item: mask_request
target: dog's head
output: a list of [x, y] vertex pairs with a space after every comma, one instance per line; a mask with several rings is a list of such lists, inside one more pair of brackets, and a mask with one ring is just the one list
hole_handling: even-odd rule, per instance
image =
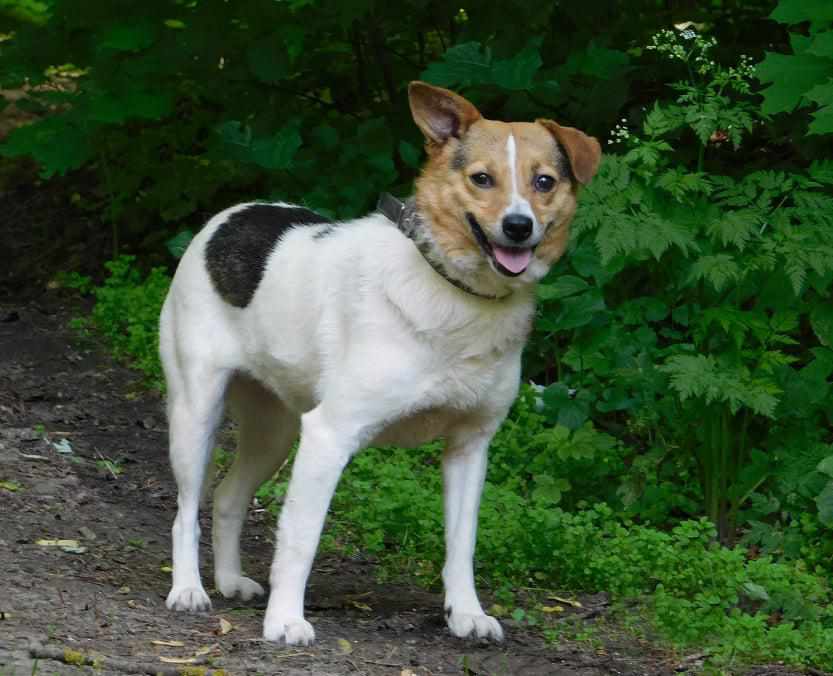
[[567, 245], [569, 224], [575, 212], [578, 189], [596, 174], [602, 151], [597, 140], [574, 128], [562, 126], [551, 120], [540, 119], [533, 123], [507, 123], [484, 119], [472, 103], [451, 91], [414, 81], [409, 88], [409, 100], [414, 120], [425, 136], [428, 160], [415, 187], [418, 208], [430, 218], [432, 239], [448, 264], [467, 277], [492, 278], [490, 282], [512, 287], [537, 281], [563, 253]]

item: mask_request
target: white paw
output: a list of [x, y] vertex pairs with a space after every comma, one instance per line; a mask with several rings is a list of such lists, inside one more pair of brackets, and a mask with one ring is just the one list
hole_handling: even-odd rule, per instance
[[211, 602], [205, 590], [200, 586], [172, 588], [166, 599], [166, 605], [169, 609], [179, 611], [190, 611], [195, 612], [209, 610], [211, 609]]
[[275, 641], [285, 640], [286, 645], [298, 645], [309, 646], [315, 641], [315, 633], [312, 625], [301, 617], [290, 617], [284, 618], [280, 617], [272, 618], [267, 615], [264, 624], [264, 628], [263, 635], [266, 640]]
[[450, 630], [453, 635], [460, 638], [466, 638], [472, 636], [479, 638], [485, 638], [497, 641], [502, 641], [504, 637], [502, 628], [499, 622], [493, 617], [482, 613], [476, 614], [470, 613], [452, 612], [447, 619], [447, 623]]
[[238, 595], [243, 601], [247, 601], [256, 596], [260, 596], [265, 593], [263, 588], [260, 584], [249, 578], [241, 575], [228, 575], [215, 577], [215, 585], [218, 591], [226, 598], [231, 598]]

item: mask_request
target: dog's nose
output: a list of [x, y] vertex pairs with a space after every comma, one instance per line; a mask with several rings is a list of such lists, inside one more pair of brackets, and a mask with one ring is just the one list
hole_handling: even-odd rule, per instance
[[514, 242], [521, 242], [525, 240], [531, 235], [533, 227], [533, 222], [531, 218], [522, 214], [510, 214], [505, 216], [502, 222], [502, 228], [505, 235]]

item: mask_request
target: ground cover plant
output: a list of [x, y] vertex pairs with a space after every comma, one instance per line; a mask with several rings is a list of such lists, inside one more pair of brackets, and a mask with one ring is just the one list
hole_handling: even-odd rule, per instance
[[[79, 13], [77, 0], [0, 5], [8, 26], [2, 48], [4, 88], [27, 85], [23, 104], [37, 119], [11, 133], [0, 149], [9, 158], [33, 157], [43, 177], [66, 174], [85, 177], [74, 204], [101, 217], [116, 253], [101, 284], [70, 274], [63, 281], [96, 297], [89, 322], [160, 386], [155, 344], [157, 318], [175, 258], [208, 214], [240, 198], [281, 196], [343, 218], [369, 210], [381, 189], [406, 194], [420, 160], [418, 135], [407, 114], [403, 86], [414, 77], [460, 90], [491, 117], [532, 119], [543, 114], [588, 129], [604, 140], [606, 155], [599, 175], [584, 191], [568, 253], [539, 288], [540, 309], [525, 360], [526, 386], [493, 445], [478, 539], [479, 572], [510, 613], [518, 588], [610, 591], [619, 602], [635, 601], [661, 636], [675, 645], [703, 647], [718, 667], [769, 659], [833, 669], [833, 613], [828, 581], [833, 573], [833, 302], [833, 97], [833, 14], [824, 2], [716, 2], [697, 10], [656, 2], [563, 2], [545, 8], [529, 3], [444, 6], [412, 1], [408, 26], [401, 11], [380, 4], [109, 2]], [[418, 450], [372, 449], [352, 463], [335, 498], [328, 543], [373, 554], [383, 562], [382, 571], [437, 583], [443, 553], [437, 445]], [[280, 478], [260, 489], [260, 500], [269, 503], [284, 486]]]

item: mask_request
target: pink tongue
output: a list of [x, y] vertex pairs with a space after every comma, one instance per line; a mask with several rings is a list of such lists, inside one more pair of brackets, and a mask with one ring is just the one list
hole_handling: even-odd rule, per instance
[[532, 250], [529, 248], [508, 248], [499, 246], [493, 244], [493, 252], [496, 260], [505, 268], [513, 273], [522, 273], [528, 266], [532, 256]]

